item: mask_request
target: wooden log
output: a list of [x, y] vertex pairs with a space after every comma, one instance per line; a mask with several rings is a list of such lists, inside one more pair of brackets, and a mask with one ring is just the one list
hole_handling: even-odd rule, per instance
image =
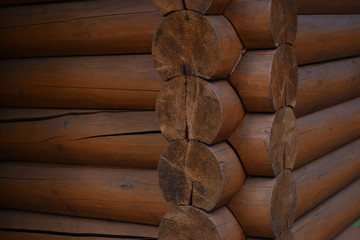
[[247, 236], [263, 237], [268, 238], [280, 238], [283, 231], [292, 227], [295, 216], [295, 206], [296, 202], [295, 183], [293, 176], [290, 170], [286, 170], [278, 174], [276, 178], [261, 178], [251, 177], [246, 180], [239, 192], [227, 205], [238, 220], [244, 231]]
[[295, 51], [298, 63], [299, 64], [307, 64], [331, 60], [334, 59], [349, 57], [360, 55], [360, 45], [358, 41], [360, 37], [360, 30], [358, 27], [360, 23], [360, 15], [298, 15], [298, 31], [295, 43]]
[[295, 39], [297, 26], [296, 11], [296, 2], [292, 0], [233, 0], [231, 2], [225, 11], [224, 14], [231, 22], [234, 26], [242, 41], [242, 42], [247, 49], [272, 48], [276, 47], [283, 43], [293, 43]]
[[223, 16], [206, 16], [192, 11], [182, 10], [174, 13], [168, 16], [160, 25], [154, 39], [153, 44], [152, 52], [154, 56], [155, 66], [161, 77], [165, 80], [184, 75], [194, 75], [210, 80], [228, 77], [236, 64], [241, 54], [242, 46], [240, 41], [235, 31], [229, 21]]
[[360, 98], [356, 98], [356, 99], [310, 114], [297, 119], [297, 131], [298, 151], [295, 163], [295, 169], [305, 165], [310, 162], [315, 160], [326, 154], [331, 152], [357, 139], [360, 135], [360, 108], [359, 110], [360, 102]]
[[175, 239], [180, 240], [196, 239], [219, 240], [245, 240], [245, 236], [239, 224], [231, 212], [225, 207], [216, 210], [208, 213], [196, 208], [188, 206], [184, 206], [175, 208], [169, 211], [162, 220], [159, 229], [159, 240], [171, 240]]
[[296, 95], [298, 78], [297, 65], [295, 56], [290, 45], [284, 44], [274, 50], [267, 50], [247, 51], [242, 57], [238, 65], [233, 73], [230, 77], [230, 80], [240, 95], [246, 109], [252, 112], [275, 112], [279, 107], [290, 106], [294, 107], [296, 102]]
[[345, 1], [339, 0], [330, 0], [332, 1], [324, 0], [319, 0], [315, 1], [307, 0], [297, 0], [297, 4], [298, 14], [303, 14], [301, 15], [308, 14], [359, 14], [360, 12], [360, 2], [357, 0], [349, 0]]
[[0, 60], [0, 106], [13, 107], [81, 108], [134, 109], [154, 110], [156, 99], [158, 92], [162, 86], [163, 82], [154, 69], [152, 55], [124, 55], [118, 56], [75, 57], [47, 58], [15, 59]]
[[147, 53], [151, 52], [151, 43], [157, 28], [161, 21], [161, 17], [154, 10], [150, 0], [135, 0], [131, 1], [121, 0], [105, 0], [103, 1], [90, 1], [64, 2], [48, 4], [22, 6], [16, 7], [6, 7], [0, 9], [0, 35], [2, 36], [0, 40], [0, 58], [31, 57], [42, 56], [88, 55], [109, 54]]
[[82, 236], [86, 235], [91, 236], [100, 236], [125, 237], [123, 236], [132, 237], [149, 237], [156, 238], [158, 234], [158, 227], [149, 225], [136, 224], [98, 219], [84, 218], [40, 213], [21, 211], [0, 209], [0, 231], [6, 229], [9, 231], [26, 231], [49, 232], [77, 236]]
[[112, 168], [97, 168], [89, 166], [77, 166], [48, 164], [0, 162], [0, 187], [1, 191], [0, 198], [0, 204], [3, 208], [12, 209], [37, 211], [41, 212], [83, 217], [99, 218], [103, 219], [123, 221], [134, 223], [157, 225], [170, 207], [163, 198], [158, 183], [158, 177], [156, 171], [150, 170], [131, 170]]
[[299, 117], [346, 101], [360, 96], [360, 57], [354, 58], [346, 59], [324, 63], [304, 66], [299, 68], [299, 84], [297, 96], [297, 104], [294, 111], [297, 117]]
[[3, 0], [0, 2], [0, 6], [13, 5], [32, 4], [42, 3], [59, 2], [63, 0]]
[[182, 141], [173, 141], [161, 155], [158, 167], [160, 186], [164, 196], [167, 201], [175, 205], [190, 205], [207, 211], [211, 211], [224, 205], [234, 197], [241, 187], [245, 179], [246, 175], [237, 156], [230, 146], [224, 142], [209, 146], [197, 141], [182, 140]]
[[360, 234], [360, 227], [359, 225], [360, 219], [359, 219], [350, 225], [338, 235], [333, 239], [335, 240], [356, 240]]
[[[113, 112], [100, 111], [91, 113], [70, 113], [61, 115], [26, 119], [14, 119], [0, 123], [0, 160], [61, 163], [102, 165], [117, 166], [127, 168], [141, 168], [156, 169], [159, 157], [161, 153], [166, 147], [167, 143], [160, 132], [154, 112]], [[41, 113], [42, 110], [35, 110]]]
[[210, 144], [223, 141], [229, 137], [246, 113], [236, 93], [232, 88], [225, 80], [213, 82], [208, 82], [197, 77], [187, 76], [181, 76], [166, 82], [157, 99], [156, 110], [161, 131], [168, 141], [183, 139], [195, 139]]
[[170, 13], [181, 10], [187, 9], [196, 11], [205, 14], [221, 14], [225, 9], [228, 5], [231, 0], [153, 0], [153, 4], [154, 6], [161, 15], [167, 15]]
[[296, 120], [291, 108], [280, 108], [275, 114], [264, 114], [248, 113], [228, 140], [237, 152], [246, 170], [249, 175], [270, 176], [274, 176], [284, 169], [293, 169], [296, 153]]
[[296, 221], [292, 230], [296, 240], [309, 239], [309, 235], [313, 239], [332, 239], [351, 223], [359, 217], [360, 213], [360, 207], [359, 203], [360, 199], [360, 180], [356, 181], [335, 195], [301, 218]]
[[296, 210], [296, 217], [298, 218], [305, 214], [305, 213], [324, 201], [340, 190], [359, 178], [360, 174], [360, 138], [352, 143], [349, 144], [299, 169], [294, 172], [294, 176], [296, 184], [297, 197]]

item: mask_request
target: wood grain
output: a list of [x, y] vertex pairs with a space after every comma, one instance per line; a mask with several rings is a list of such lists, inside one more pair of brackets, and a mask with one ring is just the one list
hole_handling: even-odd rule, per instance
[[360, 220], [359, 218], [358, 220], [353, 223], [350, 225], [338, 235], [333, 239], [336, 240], [356, 240], [360, 234], [360, 227], [355, 223], [358, 223]]
[[360, 12], [360, 2], [357, 0], [349, 0], [345, 1], [339, 0], [330, 0], [332, 1], [324, 0], [319, 0], [315, 1], [309, 0], [297, 0], [297, 4], [298, 14], [359, 14]]
[[161, 15], [167, 15], [175, 11], [177, 11], [187, 9], [196, 11], [205, 14], [221, 14], [225, 9], [228, 5], [231, 0], [153, 0], [153, 4], [154, 6]]

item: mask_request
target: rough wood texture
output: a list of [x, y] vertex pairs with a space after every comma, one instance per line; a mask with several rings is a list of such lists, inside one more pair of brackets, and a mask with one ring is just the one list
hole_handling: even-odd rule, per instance
[[20, 163], [0, 162], [0, 204], [3, 208], [36, 211], [83, 217], [89, 217], [138, 223], [157, 225], [170, 207], [163, 198], [158, 183], [158, 177], [156, 171], [150, 170], [130, 170], [111, 168], [99, 168], [83, 166], [58, 165], [52, 164]]
[[298, 15], [298, 31], [295, 43], [295, 51], [298, 63], [301, 64], [306, 64], [325, 61], [335, 59], [360, 55], [360, 46], [359, 42], [360, 36], [360, 31], [359, 27], [360, 21], [360, 15]]
[[293, 176], [290, 170], [286, 170], [278, 174], [277, 178], [259, 178], [251, 177], [246, 180], [240, 191], [230, 202], [228, 206], [237, 218], [247, 236], [266, 237], [271, 238], [280, 237], [281, 232], [289, 228], [291, 228], [295, 217], [295, 206], [296, 202], [295, 183]]
[[360, 136], [360, 98], [358, 98], [353, 100], [307, 115], [297, 119], [297, 131], [298, 151], [295, 163], [295, 169], [305, 165], [310, 162], [315, 160], [326, 154], [336, 150], [342, 146], [355, 140]]
[[252, 112], [274, 112], [279, 108], [285, 106], [290, 106], [294, 107], [296, 102], [296, 94], [298, 83], [297, 62], [291, 46], [287, 44], [284, 44], [274, 50], [267, 50], [247, 51], [242, 57], [238, 65], [233, 73], [230, 77], [231, 82], [239, 93], [246, 109]]
[[315, 1], [309, 0], [297, 0], [297, 4], [298, 14], [359, 14], [360, 12], [360, 1], [356, 0], [345, 0], [347, 1], [339, 0], [319, 0]]
[[225, 9], [228, 5], [231, 0], [153, 0], [153, 4], [154, 6], [161, 15], [166, 15], [172, 12], [181, 10], [186, 9], [192, 10], [205, 14], [221, 14]]
[[159, 240], [183, 240], [196, 239], [219, 240], [245, 240], [245, 236], [239, 224], [229, 210], [225, 206], [210, 213], [208, 213], [193, 207], [186, 206], [174, 208], [167, 213], [161, 222], [159, 232]]
[[118, 56], [74, 57], [18, 59], [14, 59], [0, 60], [0, 105], [8, 107], [77, 108], [101, 108], [124, 109], [142, 109], [151, 110], [155, 109], [156, 98], [163, 82], [154, 69], [152, 55], [124, 55]]
[[182, 139], [194, 139], [199, 140], [208, 144], [212, 144], [227, 139], [237, 126], [245, 114], [245, 111], [236, 93], [225, 80], [215, 81], [209, 82], [197, 77], [187, 76], [182, 76], [167, 81], [161, 90], [157, 100], [156, 109], [157, 114], [161, 131], [168, 141]]
[[358, 180], [341, 191], [295, 222], [293, 229], [296, 240], [302, 240], [309, 239], [309, 235], [313, 239], [332, 239], [351, 223], [359, 217], [360, 213], [360, 180]]
[[360, 221], [360, 219], [359, 219], [350, 225], [337, 236], [333, 239], [336, 240], [357, 240], [360, 235], [360, 228], [358, 225], [358, 224]]
[[360, 177], [360, 138], [354, 142], [347, 145], [313, 162], [294, 172], [294, 176], [296, 184], [297, 197], [296, 212], [296, 217], [298, 218], [343, 188]]
[[[156, 169], [159, 156], [166, 147], [167, 143], [160, 132], [154, 112], [113, 112], [100, 111], [88, 113], [78, 113], [70, 112], [54, 116], [45, 116], [41, 115], [37, 117], [33, 115], [29, 118], [19, 118], [4, 120], [0, 122], [0, 160], [23, 161], [45, 162], [79, 164], [89, 164], [119, 166], [127, 168], [147, 168]], [[48, 111], [46, 110], [32, 110], [36, 112]]]
[[105, 0], [101, 1], [88, 1], [66, 2], [28, 6], [10, 7], [0, 8], [0, 35], [2, 36], [0, 40], [0, 58], [47, 56], [82, 55], [132, 53], [147, 53], [151, 52], [151, 43], [154, 35], [161, 21], [161, 17], [154, 10], [150, 0], [134, 0], [130, 1], [124, 0]]
[[50, 214], [38, 213], [0, 209], [0, 231], [5, 228], [9, 231], [14, 231], [18, 230], [23, 231], [31, 231], [48, 232], [76, 235], [81, 236], [81, 235], [114, 236], [119, 237], [123, 236], [134, 237], [149, 237], [156, 238], [158, 234], [158, 229], [156, 226], [136, 224], [105, 220], [87, 218], [83, 218]]
[[248, 113], [237, 128], [233, 133], [228, 140], [237, 152], [246, 170], [249, 175], [270, 176], [274, 176], [282, 170], [293, 168], [296, 155], [296, 120], [291, 108], [282, 108], [273, 114], [262, 114]]
[[356, 58], [353, 58], [305, 66], [299, 68], [299, 84], [297, 96], [297, 104], [294, 111], [297, 117], [305, 115], [346, 101], [360, 96], [360, 57]]
[[165, 80], [183, 75], [193, 75], [208, 79], [213, 79], [226, 78], [231, 72], [241, 54], [242, 46], [237, 35], [229, 21], [223, 16], [206, 16], [192, 11], [185, 10], [174, 13], [168, 16], [161, 24], [154, 38], [152, 51], [154, 56], [155, 66], [161, 77]]
[[223, 142], [211, 146], [195, 141], [182, 140], [172, 142], [166, 150], [162, 154], [160, 158], [158, 169], [160, 185], [164, 196], [167, 201], [175, 205], [189, 205], [209, 211], [224, 205], [239, 191], [245, 179], [246, 175], [237, 156], [230, 146]]
[[295, 39], [297, 26], [296, 9], [296, 4], [294, 0], [232, 0], [227, 9], [225, 10], [224, 15], [231, 21], [239, 35], [245, 47], [249, 49], [268, 48], [273, 48], [278, 46], [282, 43], [293, 43]]

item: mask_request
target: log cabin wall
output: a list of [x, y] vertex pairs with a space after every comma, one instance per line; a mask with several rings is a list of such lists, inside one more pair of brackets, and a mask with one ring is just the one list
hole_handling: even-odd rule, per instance
[[246, 0], [94, 0], [72, 1], [42, 0], [9, 0], [0, 2], [0, 166], [0, 238], [5, 239], [225, 239], [342, 239], [355, 240], [358, 235], [352, 224], [360, 217], [359, 199], [360, 155], [359, 147], [360, 125], [360, 6], [358, 1], [338, 1]]

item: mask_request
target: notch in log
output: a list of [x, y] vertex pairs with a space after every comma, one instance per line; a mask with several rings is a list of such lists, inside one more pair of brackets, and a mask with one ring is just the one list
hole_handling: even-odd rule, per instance
[[160, 14], [164, 16], [176, 11], [187, 9], [192, 10], [199, 12], [203, 14], [221, 14], [225, 9], [227, 7], [231, 0], [152, 0], [153, 4], [155, 8], [159, 13]]
[[158, 169], [160, 185], [164, 196], [167, 201], [175, 205], [191, 205], [209, 211], [225, 205], [239, 190], [246, 177], [245, 173], [236, 154], [229, 145], [223, 142], [211, 146], [195, 141], [182, 140], [172, 142], [164, 151], [160, 158]]
[[160, 25], [154, 39], [152, 51], [154, 58], [155, 66], [161, 77], [165, 80], [183, 75], [192, 75], [201, 77], [209, 80], [216, 79], [225, 78], [230, 75], [242, 51], [242, 45], [237, 35], [230, 22], [223, 16], [206, 16], [192, 11], [184, 10], [173, 13], [168, 16]]

